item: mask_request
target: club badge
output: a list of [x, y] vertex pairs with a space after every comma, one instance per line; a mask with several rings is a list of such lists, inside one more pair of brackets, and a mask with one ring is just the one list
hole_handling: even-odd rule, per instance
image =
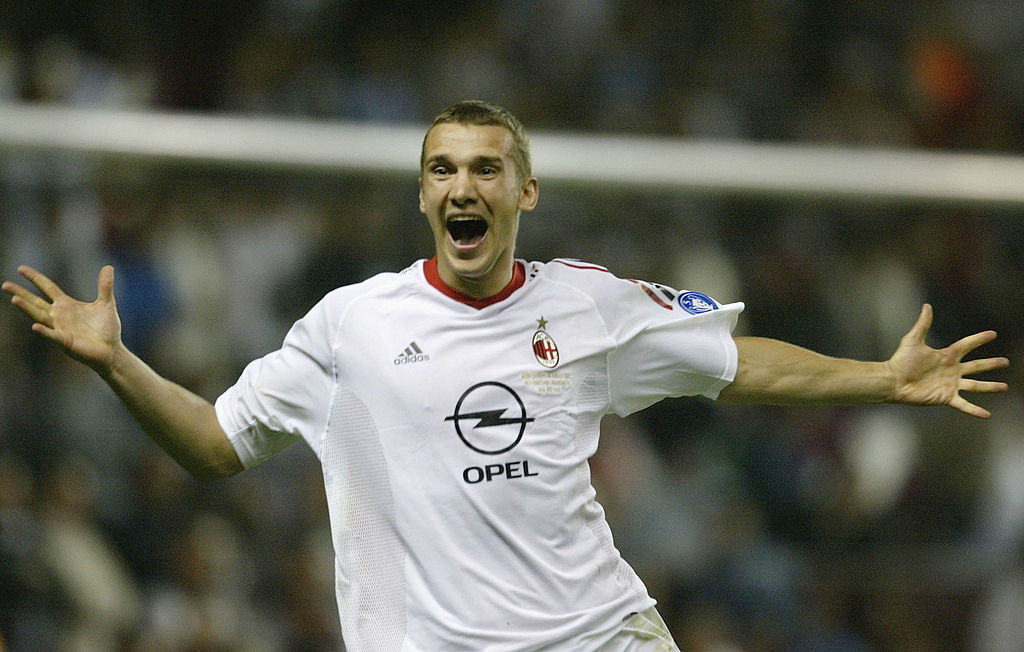
[[559, 362], [559, 352], [556, 344], [554, 340], [546, 331], [547, 321], [542, 317], [538, 320], [538, 328], [533, 335], [532, 342], [533, 351], [536, 359], [543, 366], [550, 369], [555, 367]]

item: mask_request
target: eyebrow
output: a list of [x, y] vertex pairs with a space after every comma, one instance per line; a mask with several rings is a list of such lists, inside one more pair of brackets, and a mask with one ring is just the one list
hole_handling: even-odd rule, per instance
[[[498, 156], [477, 156], [469, 163], [472, 167], [486, 165], [497, 167], [504, 165], [503, 157]], [[426, 160], [424, 167], [428, 167], [440, 163], [452, 165], [451, 159], [446, 154], [437, 154]]]

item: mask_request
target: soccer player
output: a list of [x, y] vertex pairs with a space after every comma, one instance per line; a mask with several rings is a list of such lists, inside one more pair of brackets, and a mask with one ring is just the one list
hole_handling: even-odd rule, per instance
[[968, 377], [1007, 366], [1006, 358], [962, 359], [996, 336], [991, 330], [968, 336], [942, 350], [924, 344], [933, 314], [928, 305], [887, 362], [867, 362], [827, 357], [777, 340], [732, 336], [742, 303], [722, 304], [704, 294], [618, 278], [600, 266], [571, 260], [528, 262], [514, 256], [520, 214], [536, 207], [539, 187], [532, 174], [527, 136], [518, 120], [500, 107], [465, 101], [443, 111], [426, 132], [422, 147], [419, 205], [434, 236], [435, 256], [331, 292], [290, 329], [280, 349], [248, 364], [238, 381], [212, 404], [157, 374], [122, 344], [113, 291], [114, 271], [109, 265], [99, 272], [97, 301], [80, 303], [32, 267], [18, 270], [40, 293], [8, 281], [1, 286], [33, 321], [32, 328], [99, 373], [150, 436], [197, 477], [230, 476], [261, 462], [298, 440], [306, 441], [322, 464], [336, 556], [336, 594], [345, 643], [350, 652], [466, 650], [677, 650], [642, 581], [619, 555], [591, 484], [588, 460], [597, 450], [600, 419], [607, 413], [630, 414], [668, 396], [701, 395], [729, 402], [946, 405], [974, 417], [989, 417], [989, 412], [963, 398], [962, 392], [1001, 392], [1007, 385]]

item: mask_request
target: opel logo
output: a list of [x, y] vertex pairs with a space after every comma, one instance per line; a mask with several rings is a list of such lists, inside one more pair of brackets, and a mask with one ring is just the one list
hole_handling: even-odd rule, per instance
[[445, 421], [452, 421], [457, 434], [466, 446], [480, 454], [497, 455], [511, 450], [521, 441], [528, 423], [535, 420], [527, 416], [525, 405], [517, 394], [508, 386], [496, 381], [485, 381], [472, 386], [463, 393], [457, 403], [453, 414], [445, 417]]

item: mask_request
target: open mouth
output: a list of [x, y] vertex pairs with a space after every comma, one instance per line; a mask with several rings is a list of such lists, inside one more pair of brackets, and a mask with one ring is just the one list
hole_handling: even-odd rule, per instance
[[453, 241], [460, 246], [471, 246], [480, 242], [485, 235], [488, 229], [488, 225], [486, 221], [479, 217], [467, 216], [458, 216], [447, 219], [447, 229]]

